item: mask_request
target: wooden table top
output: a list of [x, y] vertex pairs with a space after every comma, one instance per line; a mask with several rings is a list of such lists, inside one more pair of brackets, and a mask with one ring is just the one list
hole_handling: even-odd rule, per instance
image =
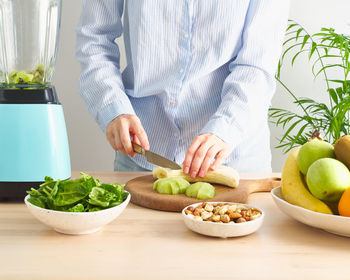
[[[31, 215], [24, 204], [0, 204], [0, 280], [20, 279], [51, 280], [80, 279], [89, 280], [104, 279], [208, 279], [318, 279], [349, 279], [350, 239], [332, 234], [306, 226], [288, 217], [275, 206], [269, 193], [257, 193], [250, 196], [248, 203], [262, 208], [266, 213], [264, 224], [256, 233], [243, 237], [225, 239], [202, 236], [191, 231], [184, 225], [181, 214], [165, 212], [147, 209], [131, 204], [118, 218], [98, 232], [90, 235], [71, 236], [57, 233], [39, 222]], [[102, 172], [86, 172], [105, 182], [116, 182], [123, 183], [137, 176], [148, 174], [144, 172], [126, 173]], [[257, 174], [241, 174], [245, 178], [255, 178]], [[277, 174], [260, 174], [260, 177], [274, 176]]]

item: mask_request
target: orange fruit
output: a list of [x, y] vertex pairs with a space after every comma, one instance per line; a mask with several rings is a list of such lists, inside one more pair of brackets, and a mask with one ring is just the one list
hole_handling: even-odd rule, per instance
[[350, 217], [350, 188], [348, 188], [342, 195], [339, 201], [338, 206], [339, 215], [344, 216]]

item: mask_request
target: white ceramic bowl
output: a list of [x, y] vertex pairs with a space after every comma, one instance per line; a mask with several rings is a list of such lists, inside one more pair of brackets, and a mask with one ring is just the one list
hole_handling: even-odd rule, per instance
[[51, 210], [38, 207], [28, 202], [29, 195], [26, 196], [24, 200], [27, 207], [31, 213], [35, 217], [44, 224], [54, 229], [55, 231], [66, 234], [72, 234], [76, 235], [83, 234], [87, 234], [95, 232], [101, 229], [101, 227], [109, 223], [119, 216], [123, 211], [126, 207], [130, 200], [130, 192], [128, 196], [124, 202], [117, 206], [102, 210], [93, 212], [67, 212]]
[[281, 187], [275, 187], [271, 192], [274, 201], [281, 211], [300, 222], [309, 226], [322, 229], [324, 230], [338, 235], [350, 237], [350, 218], [337, 215], [333, 215], [320, 213], [316, 212], [291, 204], [284, 200], [283, 195], [282, 197]]
[[264, 211], [257, 207], [246, 204], [239, 203], [225, 202], [208, 202], [206, 203], [214, 204], [221, 203], [235, 205], [243, 205], [249, 208], [255, 208], [261, 211], [262, 215], [256, 219], [242, 223], [217, 223], [213, 222], [196, 220], [192, 217], [184, 213], [186, 209], [191, 206], [195, 208], [203, 203], [198, 203], [187, 206], [182, 211], [183, 218], [185, 223], [187, 227], [193, 231], [204, 235], [216, 237], [222, 237], [222, 238], [243, 236], [248, 235], [258, 230], [261, 226], [263, 222], [264, 216]]

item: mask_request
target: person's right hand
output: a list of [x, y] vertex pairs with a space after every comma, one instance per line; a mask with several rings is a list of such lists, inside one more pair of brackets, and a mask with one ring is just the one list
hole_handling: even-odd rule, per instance
[[136, 115], [126, 114], [122, 114], [117, 117], [110, 122], [107, 127], [106, 132], [106, 136], [110, 144], [114, 150], [120, 151], [123, 155], [135, 156], [132, 146], [131, 141], [131, 137], [134, 142], [142, 146], [144, 150], [149, 150], [149, 144], [147, 136], [145, 131], [139, 119]]

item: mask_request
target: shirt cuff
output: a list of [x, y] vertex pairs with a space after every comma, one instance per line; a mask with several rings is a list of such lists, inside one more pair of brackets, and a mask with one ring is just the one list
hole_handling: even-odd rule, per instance
[[134, 109], [133, 108], [129, 100], [117, 100], [104, 107], [98, 112], [96, 120], [103, 132], [105, 132], [108, 125], [111, 121], [117, 117], [122, 114], [131, 114], [135, 115]]
[[211, 119], [202, 129], [200, 133], [200, 134], [209, 133], [213, 134], [218, 137], [230, 146], [231, 149], [234, 149], [241, 142], [242, 138], [242, 132], [238, 127], [233, 124], [228, 123], [225, 119], [221, 119], [215, 118], [216, 119]]

